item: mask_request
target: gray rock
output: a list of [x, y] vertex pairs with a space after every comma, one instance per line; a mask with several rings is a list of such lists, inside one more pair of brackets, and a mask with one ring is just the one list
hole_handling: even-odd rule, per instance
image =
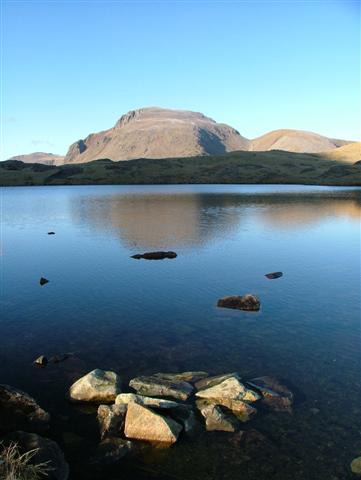
[[235, 309], [250, 311], [258, 311], [260, 308], [260, 301], [257, 296], [251, 294], [247, 294], [243, 296], [229, 296], [222, 298], [218, 300], [217, 306], [220, 307]]
[[46, 356], [42, 355], [38, 357], [34, 362], [36, 365], [44, 367], [48, 364], [48, 360]]
[[229, 378], [234, 377], [240, 378], [237, 372], [232, 372], [234, 373], [229, 373], [215, 376], [211, 376], [200, 380], [195, 383], [195, 388], [198, 390], [202, 390], [208, 387], [211, 387], [220, 383], [224, 380]]
[[115, 372], [109, 371], [104, 371], [99, 369], [95, 369], [75, 382], [70, 388], [69, 393], [70, 400], [74, 401], [83, 402], [108, 403], [113, 402], [118, 394], [121, 393], [120, 382], [120, 378]]
[[253, 390], [246, 388], [244, 384], [240, 382], [239, 376], [231, 376], [214, 385], [199, 391], [195, 395], [200, 398], [204, 398], [215, 401], [219, 402], [225, 400], [236, 401], [240, 400], [248, 402], [254, 402], [260, 399], [262, 397]]
[[147, 408], [132, 402], [133, 403], [129, 403], [126, 416], [124, 433], [127, 438], [167, 444], [171, 444], [176, 442], [183, 427], [170, 418], [164, 417], [154, 412]]
[[174, 409], [185, 406], [174, 401], [145, 396], [131, 393], [122, 393], [117, 396], [114, 403], [119, 405], [124, 404], [126, 405], [132, 402], [138, 403], [140, 405], [147, 407], [163, 409]]
[[261, 393], [263, 397], [261, 403], [266, 406], [270, 409], [276, 411], [286, 411], [290, 413], [292, 412], [293, 396], [292, 392], [275, 377], [267, 376], [255, 378], [247, 382], [248, 385], [256, 389]]
[[38, 405], [34, 398], [22, 391], [7, 385], [0, 385], [0, 435], [15, 430], [28, 430], [26, 431], [41, 433], [49, 428], [50, 415]]
[[29, 433], [21, 431], [17, 431], [8, 435], [5, 439], [5, 444], [12, 442], [17, 443], [20, 453], [22, 454], [34, 449], [38, 450], [29, 462], [32, 464], [36, 464], [48, 462], [49, 471], [46, 473], [48, 474], [46, 478], [49, 480], [67, 480], [69, 476], [69, 468], [63, 453], [56, 442], [47, 438], [45, 438], [33, 433]]
[[200, 371], [188, 371], [190, 372], [174, 373], [157, 373], [153, 375], [156, 377], [164, 379], [177, 382], [178, 381], [183, 381], [188, 382], [193, 384], [196, 382], [209, 376], [210, 375], [206, 372]]
[[187, 382], [181, 381], [172, 381], [154, 376], [141, 376], [131, 380], [129, 384], [132, 388], [136, 390], [138, 394], [149, 396], [172, 397], [185, 402], [193, 392], [193, 386]]
[[127, 404], [115, 404], [113, 405], [99, 405], [97, 413], [97, 417], [99, 425], [100, 433], [102, 439], [107, 436], [119, 436], [121, 433], [124, 426], [126, 412], [127, 410]]
[[361, 476], [361, 456], [352, 460], [351, 464], [350, 465], [351, 471], [356, 475]]
[[239, 427], [238, 419], [231, 415], [227, 415], [220, 406], [210, 403], [204, 400], [197, 400], [196, 404], [202, 415], [205, 419], [206, 431], [220, 430], [219, 431], [233, 432], [237, 431]]

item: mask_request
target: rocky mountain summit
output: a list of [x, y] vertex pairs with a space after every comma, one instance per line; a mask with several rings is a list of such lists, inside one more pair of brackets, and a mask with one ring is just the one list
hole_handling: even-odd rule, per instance
[[11, 157], [9, 160], [14, 160], [21, 161], [25, 163], [39, 163], [47, 165], [60, 165], [64, 163], [64, 156], [54, 154], [50, 153], [40, 152], [35, 152], [29, 154], [19, 155]]

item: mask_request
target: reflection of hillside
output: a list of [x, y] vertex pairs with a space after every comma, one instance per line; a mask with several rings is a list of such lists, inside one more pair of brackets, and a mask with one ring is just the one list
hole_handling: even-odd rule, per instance
[[243, 194], [238, 191], [219, 193], [184, 193], [170, 194], [152, 193], [99, 195], [86, 197], [73, 197], [71, 206], [74, 218], [96, 229], [110, 231], [117, 235], [126, 246], [142, 249], [168, 249], [183, 246], [201, 245], [217, 238], [223, 238], [235, 230], [243, 219], [254, 219], [281, 229], [292, 229], [327, 219], [327, 217], [344, 216], [354, 220], [359, 220], [361, 215], [361, 192], [355, 190], [345, 191], [327, 191], [320, 193], [277, 193]]

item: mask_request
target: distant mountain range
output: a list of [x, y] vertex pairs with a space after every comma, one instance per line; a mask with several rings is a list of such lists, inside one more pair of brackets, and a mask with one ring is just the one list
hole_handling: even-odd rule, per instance
[[90, 134], [84, 139], [78, 140], [70, 146], [65, 157], [58, 155], [38, 152], [31, 154], [13, 157], [8, 160], [20, 160], [26, 163], [41, 163], [52, 165], [83, 163], [99, 159], [109, 159], [114, 161], [144, 158], [153, 159], [215, 155], [220, 155], [236, 151], [258, 151], [281, 150], [293, 152], [312, 153], [324, 152], [338, 148], [351, 142], [344, 140], [331, 139], [314, 133], [294, 130], [275, 130], [252, 140], [245, 138], [236, 130], [230, 126], [218, 123], [212, 119], [200, 113], [182, 110], [175, 110], [151, 107], [131, 111], [121, 117], [114, 127], [104, 131]]

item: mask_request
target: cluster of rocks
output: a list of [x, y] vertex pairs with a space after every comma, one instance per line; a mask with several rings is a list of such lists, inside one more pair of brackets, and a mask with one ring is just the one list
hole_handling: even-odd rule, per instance
[[8, 385], [0, 385], [0, 441], [4, 446], [16, 443], [21, 454], [28, 452], [32, 450], [36, 450], [35, 455], [31, 458], [31, 462], [35, 464], [46, 462], [49, 468], [47, 479], [51, 480], [67, 480], [69, 475], [69, 469], [62, 452], [57, 443], [50, 439], [43, 436], [49, 428], [50, 416], [47, 412], [38, 405], [34, 398], [22, 391]]
[[279, 411], [291, 411], [294, 396], [287, 388], [272, 377], [259, 377], [243, 384], [237, 372], [212, 377], [206, 372], [187, 372], [175, 374], [159, 373], [149, 376], [141, 376], [131, 380], [128, 386], [137, 393], [123, 393], [119, 376], [113, 372], [96, 369], [81, 378], [70, 387], [69, 394], [70, 400], [78, 402], [92, 402], [100, 404], [97, 413], [102, 443], [110, 444], [110, 439], [117, 438], [117, 449], [122, 446], [122, 455], [130, 449], [132, 439], [171, 445], [176, 442], [182, 432], [189, 434], [204, 426], [207, 431], [216, 430], [230, 432], [238, 431], [242, 422], [248, 422], [257, 412], [257, 404]]

